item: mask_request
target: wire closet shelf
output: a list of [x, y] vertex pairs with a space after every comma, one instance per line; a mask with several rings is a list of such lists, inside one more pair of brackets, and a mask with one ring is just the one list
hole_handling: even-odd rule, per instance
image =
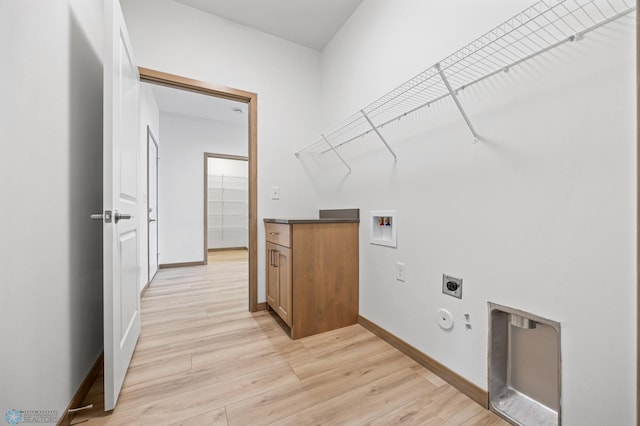
[[296, 155], [303, 153], [319, 154], [333, 151], [347, 168], [351, 169], [336, 149], [371, 133], [376, 134], [395, 158], [395, 154], [380, 132], [382, 127], [451, 95], [476, 142], [479, 136], [466, 114], [457, 96], [459, 91], [501, 72], [508, 72], [510, 68], [565, 43], [580, 40], [586, 33], [635, 11], [635, 0], [541, 0], [535, 4], [394, 89], [324, 133], [320, 138], [296, 151]]

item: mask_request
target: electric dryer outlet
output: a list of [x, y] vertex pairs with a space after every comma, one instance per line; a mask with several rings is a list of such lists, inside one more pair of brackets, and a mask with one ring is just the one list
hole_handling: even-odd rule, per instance
[[462, 298], [462, 282], [463, 282], [462, 278], [458, 278], [443, 274], [442, 287], [442, 293], [460, 299]]

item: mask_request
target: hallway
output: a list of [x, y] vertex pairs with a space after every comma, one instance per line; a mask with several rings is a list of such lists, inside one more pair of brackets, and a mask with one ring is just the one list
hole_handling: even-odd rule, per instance
[[390, 425], [399, 423], [421, 425], [502, 425], [506, 423], [481, 407], [406, 356], [358, 325], [292, 341], [268, 312], [247, 313], [247, 260], [246, 251], [210, 252], [208, 266], [160, 270], [142, 300], [142, 332], [116, 408], [110, 415], [104, 415], [102, 403], [102, 380], [98, 380], [83, 405], [93, 403], [95, 408], [78, 414], [70, 423], [94, 425], [247, 425], [270, 424]]

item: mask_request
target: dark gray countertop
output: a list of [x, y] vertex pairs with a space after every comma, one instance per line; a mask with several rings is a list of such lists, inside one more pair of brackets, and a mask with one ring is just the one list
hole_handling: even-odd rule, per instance
[[302, 218], [296, 219], [269, 218], [268, 218], [264, 218], [264, 223], [293, 224], [311, 224], [334, 223], [359, 223], [359, 219], [337, 218], [315, 218], [317, 219], [310, 218], [306, 219]]
[[334, 223], [359, 223], [359, 209], [333, 209], [331, 210], [319, 210], [319, 218], [304, 218], [292, 219], [270, 218], [264, 218], [264, 223], [295, 224], [311, 224]]

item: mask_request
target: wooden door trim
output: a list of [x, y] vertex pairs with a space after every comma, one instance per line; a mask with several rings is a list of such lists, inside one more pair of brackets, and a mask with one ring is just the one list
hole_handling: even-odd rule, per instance
[[249, 120], [248, 156], [249, 168], [249, 296], [249, 312], [255, 312], [261, 308], [257, 301], [257, 236], [258, 232], [257, 223], [257, 193], [258, 189], [257, 180], [257, 93], [231, 88], [163, 72], [142, 67], [139, 67], [140, 81], [161, 85], [242, 102], [247, 103]]
[[[208, 255], [209, 251], [217, 249], [209, 249], [208, 246], [208, 183], [208, 158], [215, 158], [240, 161], [248, 161], [248, 156], [242, 156], [223, 154], [211, 153], [205, 152], [204, 155], [204, 199], [204, 237], [204, 264], [208, 265]], [[241, 249], [239, 247], [232, 249]]]
[[177, 88], [227, 99], [237, 101], [248, 103], [253, 100], [257, 100], [257, 94], [242, 90], [214, 84], [159, 71], [141, 67], [139, 67], [140, 79], [145, 82], [163, 85], [168, 87]]

